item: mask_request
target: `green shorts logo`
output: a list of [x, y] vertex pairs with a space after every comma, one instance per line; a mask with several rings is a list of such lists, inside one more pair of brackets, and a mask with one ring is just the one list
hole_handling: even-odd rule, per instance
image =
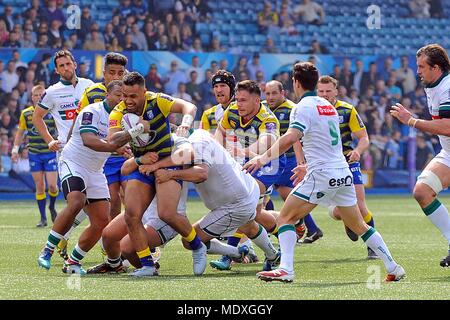
[[325, 197], [325, 194], [321, 192], [318, 192], [316, 197], [318, 198], [316, 199], [319, 199], [323, 197], [324, 195]]

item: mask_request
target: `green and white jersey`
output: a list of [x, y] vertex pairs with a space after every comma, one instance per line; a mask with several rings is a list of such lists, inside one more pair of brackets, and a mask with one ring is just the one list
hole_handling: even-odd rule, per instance
[[339, 128], [339, 117], [335, 108], [326, 100], [317, 96], [314, 92], [309, 92], [303, 96], [299, 103], [295, 106], [290, 115], [290, 127], [298, 130], [303, 133], [302, 141], [303, 149], [309, 171], [317, 169], [326, 169], [343, 168], [348, 167], [348, 165], [342, 151], [342, 146]]
[[[444, 73], [441, 78], [434, 83], [428, 86], [424, 89], [427, 97], [428, 106], [430, 114], [433, 119], [449, 118], [450, 112], [450, 73]], [[438, 135], [442, 149], [449, 153], [450, 153], [450, 137]]]
[[101, 152], [95, 151], [85, 146], [82, 139], [81, 134], [86, 133], [92, 133], [103, 139], [106, 139], [108, 132], [109, 115], [110, 111], [105, 101], [92, 104], [84, 108], [78, 116], [73, 129], [72, 137], [67, 143], [62, 152], [61, 157], [62, 160], [69, 160], [91, 171], [100, 171], [102, 172], [104, 164], [111, 153], [107, 152]]
[[75, 86], [73, 86], [71, 82], [61, 80], [57, 83], [47, 88], [38, 105], [42, 108], [49, 111], [54, 118], [58, 132], [58, 140], [64, 145], [67, 141], [69, 132], [76, 114], [77, 107], [82, 95], [86, 88], [94, 84], [91, 80], [83, 78], [78, 78]]

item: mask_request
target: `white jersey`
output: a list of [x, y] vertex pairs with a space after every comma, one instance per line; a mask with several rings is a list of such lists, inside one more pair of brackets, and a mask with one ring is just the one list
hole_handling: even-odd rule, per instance
[[237, 205], [243, 205], [248, 202], [252, 201], [251, 196], [254, 190], [259, 188], [255, 179], [249, 174], [242, 171], [242, 168], [222, 146], [205, 130], [197, 129], [188, 139], [194, 148], [194, 164], [206, 164], [209, 168], [208, 179], [202, 183], [194, 184], [196, 189], [207, 208], [211, 210], [221, 207], [231, 207]]
[[290, 127], [298, 130], [303, 133], [302, 141], [303, 149], [309, 171], [319, 168], [325, 169], [342, 168], [348, 167], [348, 165], [342, 151], [342, 147], [339, 124], [339, 117], [336, 110], [327, 100], [311, 94], [306, 94], [290, 113]]
[[104, 139], [107, 137], [109, 125], [109, 109], [105, 101], [92, 104], [85, 107], [78, 116], [74, 126], [72, 136], [62, 151], [61, 159], [64, 160], [66, 159], [76, 163], [92, 171], [102, 171], [104, 165], [111, 152], [98, 152], [84, 146], [81, 135], [83, 133], [93, 133]]
[[82, 95], [86, 88], [94, 84], [94, 82], [88, 79], [82, 78], [78, 78], [78, 81], [75, 87], [69, 82], [62, 80], [46, 89], [46, 90], [39, 103], [39, 106], [50, 112], [54, 118], [58, 133], [58, 139], [63, 146], [67, 141], [69, 132], [76, 114], [77, 105]]
[[[444, 74], [442, 78], [437, 81], [437, 83], [431, 85], [425, 88], [427, 99], [429, 111], [433, 119], [440, 119], [439, 111], [446, 111], [450, 110], [450, 74]], [[450, 137], [438, 135], [441, 145], [444, 151], [450, 154]]]

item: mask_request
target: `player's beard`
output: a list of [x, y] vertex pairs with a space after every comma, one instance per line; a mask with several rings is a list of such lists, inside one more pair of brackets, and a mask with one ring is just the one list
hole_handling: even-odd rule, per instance
[[62, 75], [60, 76], [66, 81], [70, 81], [70, 83], [73, 79], [75, 74], [75, 72], [71, 72], [69, 71], [67, 72], [66, 72]]

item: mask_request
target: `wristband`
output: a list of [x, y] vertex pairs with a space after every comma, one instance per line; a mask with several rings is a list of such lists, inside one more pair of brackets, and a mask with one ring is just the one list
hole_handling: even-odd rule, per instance
[[[413, 127], [411, 128], [415, 128], [416, 122], [417, 124], [418, 119], [416, 119], [412, 117], [408, 120], [408, 121], [407, 125]], [[414, 121], [412, 125], [410, 123], [412, 119]]]
[[17, 154], [19, 150], [20, 147], [18, 146], [14, 146], [12, 149], [12, 153], [14, 154], [15, 152]]
[[143, 133], [144, 131], [144, 126], [141, 122], [134, 127], [128, 130], [129, 135], [134, 139], [135, 138], [139, 135]]
[[181, 126], [191, 127], [191, 126], [193, 122], [194, 118], [193, 116], [189, 114], [184, 114], [186, 115], [183, 115]]
[[136, 164], [139, 166], [143, 164], [141, 161], [141, 157], [135, 157], [135, 159], [134, 159]]

